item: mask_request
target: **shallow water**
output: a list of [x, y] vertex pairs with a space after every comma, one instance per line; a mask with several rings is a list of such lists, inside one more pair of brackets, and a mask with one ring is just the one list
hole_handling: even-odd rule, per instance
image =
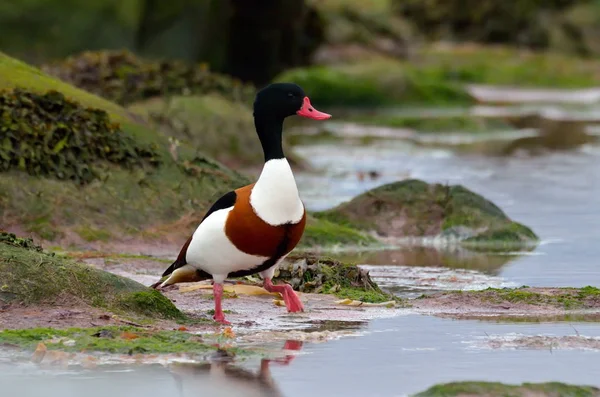
[[[513, 257], [499, 269], [498, 274], [516, 283], [534, 286], [582, 286], [600, 283], [600, 265], [597, 259], [598, 252], [597, 237], [600, 233], [600, 147], [591, 145], [569, 152], [555, 152], [540, 156], [489, 157], [474, 155], [459, 155], [450, 150], [421, 148], [403, 141], [387, 141], [365, 146], [333, 145], [304, 146], [298, 152], [310, 158], [314, 165], [326, 171], [320, 175], [299, 175], [297, 179], [303, 198], [310, 209], [320, 210], [332, 207], [376, 186], [406, 178], [417, 178], [429, 182], [461, 184], [496, 203], [512, 218], [531, 227], [542, 239], [540, 246], [527, 255]], [[361, 182], [357, 174], [376, 170], [380, 174], [376, 179], [364, 178]], [[424, 265], [416, 261], [413, 265]]]

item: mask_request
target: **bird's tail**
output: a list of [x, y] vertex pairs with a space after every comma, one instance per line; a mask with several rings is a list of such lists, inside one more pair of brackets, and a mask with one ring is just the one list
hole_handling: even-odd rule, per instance
[[151, 285], [151, 288], [156, 289], [160, 289], [172, 284], [203, 281], [212, 278], [210, 274], [195, 268], [188, 264], [181, 264], [176, 260], [162, 275], [159, 281]]

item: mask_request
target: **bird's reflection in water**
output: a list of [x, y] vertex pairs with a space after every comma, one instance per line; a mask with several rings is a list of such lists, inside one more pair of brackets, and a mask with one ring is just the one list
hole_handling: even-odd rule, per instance
[[[288, 366], [295, 356], [290, 354], [281, 358], [269, 359], [261, 359], [259, 371], [252, 371], [234, 364], [233, 360], [222, 359], [207, 363], [179, 363], [172, 365], [171, 370], [176, 380], [181, 397], [213, 396], [218, 397], [238, 396], [251, 397], [256, 396], [267, 397], [284, 397], [271, 375], [270, 364], [275, 363]], [[304, 343], [297, 341], [287, 340], [282, 350], [294, 350], [299, 351]]]

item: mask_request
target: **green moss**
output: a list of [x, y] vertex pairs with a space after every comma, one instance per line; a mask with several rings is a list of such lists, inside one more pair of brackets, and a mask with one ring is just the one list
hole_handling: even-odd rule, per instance
[[69, 179], [84, 184], [100, 176], [95, 166], [98, 161], [108, 162], [127, 168], [141, 166], [145, 164], [158, 165], [160, 160], [155, 148], [137, 145], [132, 138], [122, 132], [119, 125], [110, 121], [107, 113], [100, 109], [87, 108], [74, 101], [66, 99], [62, 93], [55, 91], [49, 91], [42, 96], [27, 90], [16, 89], [12, 90], [0, 90], [0, 114], [2, 118], [2, 125], [0, 129], [3, 138], [0, 147], [0, 171], [18, 169], [37, 176], [51, 176], [61, 179]]
[[463, 291], [462, 294], [467, 294], [482, 300], [490, 301], [498, 303], [504, 302], [519, 303], [523, 303], [531, 305], [548, 305], [561, 308], [568, 310], [581, 309], [595, 307], [600, 299], [600, 289], [592, 286], [588, 286], [583, 288], [557, 288], [547, 292], [537, 290], [527, 287], [515, 288], [517, 289], [506, 288], [502, 289], [490, 288], [480, 291]]
[[416, 394], [415, 397], [445, 397], [471, 395], [483, 395], [491, 397], [519, 396], [533, 394], [543, 396], [576, 396], [580, 397], [593, 396], [597, 396], [600, 392], [599, 388], [588, 386], [579, 386], [556, 382], [538, 383], [524, 383], [521, 385], [509, 385], [496, 382], [484, 382], [459, 382], [436, 385], [423, 392]]
[[185, 317], [173, 304], [169, 299], [159, 292], [155, 290], [147, 290], [123, 295], [118, 297], [118, 301], [114, 304], [118, 307], [128, 312], [139, 313], [149, 317], [161, 316], [166, 318], [177, 319], [184, 319]]
[[107, 111], [113, 120], [119, 122], [131, 122], [125, 109], [107, 100], [80, 89], [74, 87], [55, 78], [49, 76], [38, 69], [20, 61], [10, 57], [0, 51], [0, 89], [21, 87], [33, 90], [39, 94], [42, 94], [50, 90], [55, 90], [60, 92], [69, 98], [77, 101], [83, 105]]
[[166, 297], [132, 280], [79, 263], [37, 250], [20, 248], [13, 243], [0, 242], [0, 278], [3, 284], [0, 299], [6, 302], [18, 302], [26, 304], [44, 303], [51, 304], [60, 299], [69, 299], [86, 303], [93, 306], [111, 309], [129, 315], [178, 319], [182, 319], [183, 315]]
[[377, 240], [371, 236], [350, 227], [335, 223], [328, 220], [310, 217], [307, 224], [304, 234], [299, 244], [298, 248], [303, 249], [318, 247], [330, 247], [338, 245], [355, 246], [364, 246], [376, 244]]
[[218, 93], [234, 100], [241, 100], [249, 103], [253, 98], [255, 92], [253, 87], [227, 76], [210, 72], [206, 64], [195, 65], [180, 61], [150, 60], [139, 58], [127, 51], [87, 51], [68, 58], [63, 61], [44, 66], [43, 70], [52, 75], [56, 76], [62, 80], [120, 104], [127, 104], [151, 97], [169, 95]]
[[203, 343], [200, 337], [186, 332], [178, 331], [151, 331], [146, 329], [133, 327], [111, 327], [57, 329], [49, 328], [38, 328], [15, 330], [6, 330], [0, 331], [0, 343], [6, 343], [16, 345], [28, 350], [34, 350], [39, 343], [44, 343], [49, 350], [58, 350], [70, 352], [102, 352], [126, 354], [147, 353], [205, 353], [216, 349], [216, 347]]

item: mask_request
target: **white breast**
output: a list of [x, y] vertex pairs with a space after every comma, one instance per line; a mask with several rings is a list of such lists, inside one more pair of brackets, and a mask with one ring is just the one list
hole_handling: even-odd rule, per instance
[[252, 190], [250, 197], [250, 202], [256, 214], [263, 220], [271, 225], [279, 225], [289, 223], [296, 223], [300, 221], [304, 214], [304, 207], [300, 198], [292, 171], [286, 158], [270, 160], [266, 162], [259, 178]]
[[186, 254], [186, 259], [189, 265], [207, 272], [212, 275], [215, 282], [222, 282], [227, 276], [227, 274], [237, 271], [251, 269], [263, 263], [268, 257], [257, 256], [244, 253], [235, 247], [228, 238], [225, 233], [225, 223], [229, 213], [233, 207], [215, 211], [200, 224], [194, 233]]

